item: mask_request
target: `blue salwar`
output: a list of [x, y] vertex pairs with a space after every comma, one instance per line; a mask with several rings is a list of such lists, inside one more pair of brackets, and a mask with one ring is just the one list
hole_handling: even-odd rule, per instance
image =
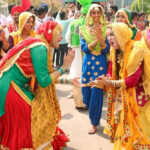
[[[97, 56], [92, 54], [88, 48], [88, 45], [87, 45], [85, 40], [81, 37], [81, 48], [84, 53], [82, 68], [82, 76], [81, 81], [83, 84], [88, 83], [94, 80], [99, 76], [104, 75], [106, 75], [107, 71], [107, 59], [106, 55], [109, 51], [109, 44], [107, 39], [106, 41], [106, 45], [107, 45], [105, 49], [101, 51], [101, 54]], [[99, 88], [93, 87], [95, 88], [87, 87], [83, 87], [82, 90], [83, 99], [83, 103], [88, 107], [89, 111], [89, 117], [91, 121], [92, 125], [96, 126], [99, 125], [100, 120], [102, 111], [103, 101], [103, 90]]]

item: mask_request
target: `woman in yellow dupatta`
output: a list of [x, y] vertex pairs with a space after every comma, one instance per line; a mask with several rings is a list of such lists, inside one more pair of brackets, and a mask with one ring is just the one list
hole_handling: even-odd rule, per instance
[[13, 38], [13, 42], [14, 46], [18, 44], [20, 42], [28, 38], [29, 37], [35, 37], [36, 33], [34, 30], [35, 22], [35, 15], [31, 14], [33, 13], [26, 12], [24, 12], [20, 14], [19, 19], [19, 27], [18, 31], [11, 34], [11, 35]]
[[141, 40], [142, 35], [140, 31], [140, 30], [137, 29], [135, 25], [133, 25], [133, 20], [132, 22], [131, 14], [129, 10], [125, 8], [121, 8], [123, 9], [119, 9], [116, 14], [115, 17], [115, 22], [121, 22], [127, 24], [129, 26], [133, 33], [133, 37], [132, 35], [131, 39], [137, 41]]
[[[107, 120], [107, 124], [104, 130], [105, 133], [111, 137], [112, 142], [114, 142], [114, 150], [141, 150], [150, 149], [150, 136], [147, 132], [145, 128], [146, 126], [150, 126], [150, 112], [149, 114], [150, 106], [150, 100], [149, 98], [150, 92], [149, 88], [150, 84], [150, 73], [149, 75], [150, 70], [148, 65], [149, 61], [146, 55], [147, 51], [145, 51], [145, 46], [143, 42], [139, 41], [140, 42], [135, 42], [131, 40], [133, 34], [130, 28], [126, 24], [122, 23], [114, 23], [108, 27], [107, 32], [109, 42], [112, 47], [111, 54], [112, 68], [111, 75], [111, 79], [107, 77], [102, 76], [97, 78], [95, 81], [90, 83], [94, 86], [102, 86], [111, 87], [109, 90], [108, 103]], [[143, 111], [142, 115], [145, 119], [147, 123], [142, 123], [141, 116], [141, 109]]]

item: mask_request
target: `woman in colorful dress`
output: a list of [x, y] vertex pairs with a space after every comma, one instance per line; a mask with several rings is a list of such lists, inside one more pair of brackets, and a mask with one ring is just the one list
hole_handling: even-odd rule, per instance
[[24, 12], [20, 14], [19, 19], [19, 29], [15, 32], [10, 35], [11, 36], [13, 37], [13, 43], [10, 44], [13, 44], [15, 46], [17, 44], [21, 41], [22, 41], [29, 37], [35, 37], [36, 33], [34, 30], [35, 22], [35, 15], [31, 14], [33, 13], [26, 12]]
[[140, 41], [136, 42], [130, 39], [133, 37], [133, 33], [131, 29], [127, 25], [123, 23], [115, 23], [107, 27], [107, 35], [109, 42], [112, 47], [111, 55], [112, 67], [110, 74], [111, 78], [106, 77], [102, 76], [97, 78], [91, 85], [96, 86], [101, 86], [109, 88], [107, 120], [107, 124], [105, 128], [104, 132], [111, 137], [111, 141], [114, 142], [114, 150], [141, 150], [150, 149], [150, 133], [148, 128], [150, 125], [150, 59], [149, 61], [150, 54], [150, 50], [147, 44], [147, 36]]
[[116, 14], [115, 17], [115, 22], [121, 22], [127, 24], [131, 29], [133, 33], [132, 40], [138, 41], [141, 40], [142, 35], [140, 30], [136, 29], [136, 28], [133, 24], [130, 11], [128, 9], [124, 8], [120, 9], [119, 9]]
[[89, 9], [88, 13], [86, 17], [85, 25], [80, 27], [81, 37], [81, 48], [84, 53], [85, 53], [83, 58], [82, 69], [82, 83], [86, 85], [82, 89], [83, 99], [83, 103], [88, 107], [89, 111], [89, 117], [91, 121], [92, 126], [90, 130], [89, 129], [89, 134], [94, 134], [96, 131], [96, 126], [98, 126], [100, 121], [102, 111], [103, 101], [103, 90], [99, 88], [92, 88], [87, 84], [90, 82], [94, 80], [99, 76], [103, 74], [105, 75], [107, 71], [107, 61], [106, 54], [108, 53], [109, 49], [109, 45], [107, 40], [106, 39], [106, 24], [104, 20], [104, 16], [103, 9], [100, 5], [94, 4], [89, 8]]
[[[61, 114], [59, 104], [56, 96], [55, 83], [57, 79], [70, 65], [73, 60], [74, 56], [74, 52], [70, 51], [64, 59], [64, 65], [56, 71], [53, 71], [52, 66], [51, 48], [58, 48], [60, 42], [62, 38], [61, 34], [62, 30], [62, 26], [55, 22], [48, 21], [42, 24], [41, 24], [37, 32], [38, 34], [38, 38], [31, 37], [21, 42], [8, 52], [1, 62], [0, 67], [0, 91], [1, 95], [0, 100], [0, 141], [1, 149], [19, 150], [24, 149], [48, 149], [61, 150], [63, 146], [65, 146], [68, 139], [65, 135], [62, 130], [57, 127], [59, 122], [61, 118]], [[38, 82], [38, 86], [34, 93], [30, 90], [29, 81], [35, 75]]]

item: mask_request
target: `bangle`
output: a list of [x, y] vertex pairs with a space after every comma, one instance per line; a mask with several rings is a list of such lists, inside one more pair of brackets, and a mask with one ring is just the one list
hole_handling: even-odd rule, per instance
[[66, 84], [70, 83], [68, 82], [70, 81], [66, 79]]
[[56, 71], [60, 72], [61, 76], [64, 72], [63, 69], [61, 67]]
[[91, 44], [89, 44], [88, 47], [89, 50], [92, 50]]
[[63, 71], [63, 73], [70, 67], [68, 66], [63, 64], [61, 67], [61, 68]]
[[63, 78], [61, 78], [60, 82], [61, 80], [61, 84], [63, 84]]
[[121, 80], [111, 80], [111, 82], [110, 82], [112, 86], [116, 88], [120, 88], [122, 85], [121, 84]]
[[101, 49], [105, 49], [106, 47], [106, 42], [105, 44], [101, 46]]

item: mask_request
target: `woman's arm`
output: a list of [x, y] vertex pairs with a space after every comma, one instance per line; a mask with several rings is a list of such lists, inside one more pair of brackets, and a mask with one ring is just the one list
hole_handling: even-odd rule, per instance
[[102, 46], [102, 51], [100, 52], [104, 53], [108, 53], [110, 48], [110, 46], [108, 40], [106, 39], [105, 43], [105, 47], [103, 48]]
[[90, 53], [90, 51], [98, 42], [98, 40], [96, 40], [88, 45], [87, 44], [85, 40], [84, 41], [83, 37], [81, 37], [81, 50], [85, 53]]
[[47, 63], [47, 51], [46, 47], [42, 46], [38, 46], [31, 49], [31, 57], [33, 65], [33, 66], [37, 80], [41, 87], [43, 87], [43, 88], [48, 86], [48, 85], [52, 83], [52, 78], [49, 73]]
[[135, 73], [128, 77], [124, 79], [125, 83], [125, 84], [127, 88], [136, 87], [138, 83], [142, 72], [143, 66], [143, 64], [141, 64], [141, 65]]
[[43, 87], [43, 88], [48, 86], [49, 85], [53, 82], [56, 82], [51, 80], [55, 80], [63, 74], [68, 68], [72, 62], [74, 57], [74, 56], [73, 52], [68, 52], [68, 55], [64, 57], [64, 65], [56, 71], [52, 72], [54, 73], [49, 74], [49, 72], [47, 64], [47, 51], [46, 47], [42, 46], [38, 46], [31, 49], [31, 56], [34, 69], [37, 80], [41, 87]]

